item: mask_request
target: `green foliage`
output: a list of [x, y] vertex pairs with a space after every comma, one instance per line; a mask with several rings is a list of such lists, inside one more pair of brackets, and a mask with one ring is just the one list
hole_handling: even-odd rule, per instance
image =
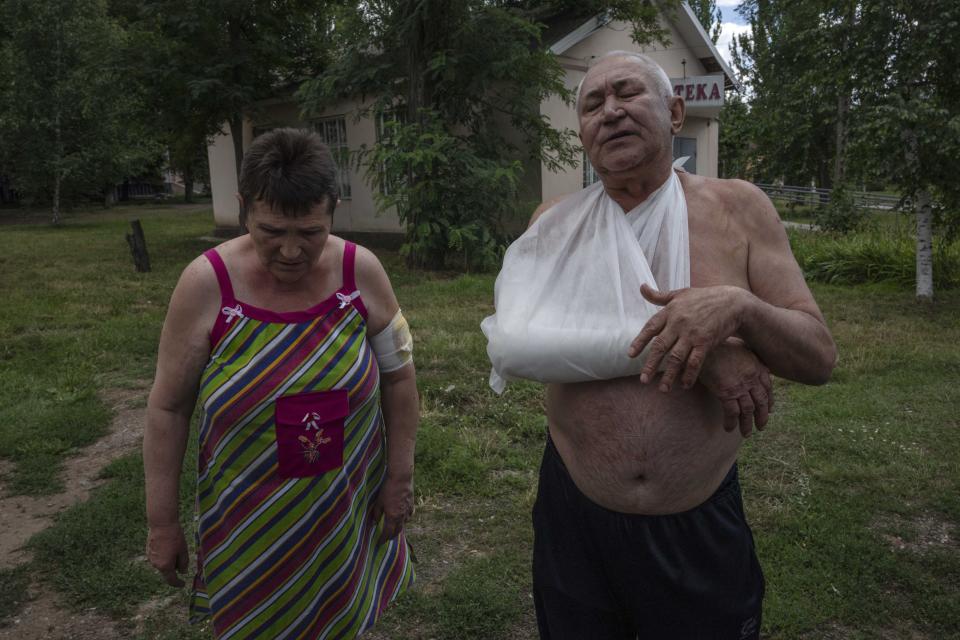
[[375, 146], [368, 154], [367, 162], [380, 170], [370, 173], [379, 204], [382, 208], [396, 207], [407, 227], [407, 239], [402, 251], [410, 263], [437, 268], [445, 267], [443, 257], [458, 256], [462, 262], [458, 266], [468, 269], [489, 269], [499, 265], [504, 239], [499, 233], [501, 219], [513, 215], [522, 168], [520, 162], [499, 162], [494, 158], [485, 158], [465, 139], [452, 135], [442, 123], [437, 113], [423, 113], [418, 121], [411, 124], [387, 123], [385, 136], [391, 142]]
[[315, 0], [254, 0], [246, 3], [233, 0], [149, 0], [137, 3], [126, 0], [112, 0], [113, 9], [137, 35], [142, 47], [137, 53], [138, 71], [156, 114], [155, 124], [167, 143], [172, 167], [183, 172], [186, 178], [203, 177], [206, 141], [227, 123], [233, 132], [238, 172], [242, 149], [242, 137], [235, 130], [241, 126], [243, 115], [255, 113], [257, 101], [289, 91], [288, 86], [306, 76], [321, 72], [328, 57], [326, 51], [330, 21], [326, 3]]
[[845, 185], [841, 184], [834, 187], [830, 195], [830, 201], [827, 205], [817, 209], [814, 219], [816, 225], [825, 231], [843, 234], [854, 232], [862, 226], [866, 219], [866, 211], [862, 208], [856, 206], [851, 192]]
[[542, 163], [550, 168], [574, 166], [578, 159], [572, 130], [557, 131], [540, 113], [540, 104], [552, 95], [571, 100], [561, 66], [540, 38], [545, 23], [560, 17], [590, 16], [605, 10], [634, 24], [633, 37], [639, 43], [665, 37], [657, 21], [659, 7], [640, 0], [575, 2], [568, 0], [546, 2], [471, 0], [452, 4], [438, 0], [392, 0], [380, 3], [344, 3], [335, 15], [330, 48], [340, 53], [323, 74], [303, 84], [297, 94], [306, 113], [316, 113], [339, 99], [370, 97], [370, 115], [394, 121], [381, 132], [375, 146], [359, 155], [370, 181], [379, 189], [378, 206], [395, 209], [408, 230], [403, 251], [409, 265], [435, 267], [449, 265], [481, 270], [497, 263], [505, 236], [502, 224], [513, 215], [524, 169], [538, 171]]
[[84, 195], [101, 195], [124, 177], [137, 175], [158, 166], [161, 150], [146, 120], [138, 117], [143, 108], [142, 94], [129, 76], [125, 55], [134, 45], [119, 24], [107, 15], [106, 0], [3, 0], [0, 4], [0, 21], [7, 25], [8, 35], [0, 44], [0, 134], [0, 168], [27, 203], [52, 204], [56, 223], [61, 198], [70, 202]]
[[21, 566], [11, 569], [0, 570], [0, 629], [8, 625], [10, 620], [20, 608], [28, 597], [29, 575], [25, 567]]
[[946, 0], [918, 0], [908, 3], [886, 1], [864, 5], [861, 27], [864, 31], [863, 54], [871, 63], [862, 65], [863, 83], [858, 87], [863, 115], [855, 132], [854, 151], [870, 172], [893, 184], [902, 195], [914, 198], [923, 191], [927, 191], [948, 210], [960, 216], [960, 185], [956, 178], [960, 170], [960, 80], [956, 72], [956, 53], [960, 45], [960, 4]]
[[751, 144], [751, 126], [753, 122], [748, 104], [740, 94], [729, 92], [719, 115], [719, 144], [718, 173], [721, 178], [731, 178], [750, 179], [753, 169], [752, 162], [756, 153]]
[[[834, 284], [855, 284], [888, 282], [909, 290], [915, 282], [915, 252], [912, 238], [886, 230], [874, 228], [854, 234], [847, 234], [795, 231], [790, 232], [791, 246], [799, 264], [809, 279]], [[934, 282], [936, 287], [946, 289], [960, 287], [960, 243], [941, 242], [934, 250]]]
[[718, 41], [722, 28], [722, 13], [715, 0], [690, 0], [688, 3], [696, 16], [714, 44]]
[[735, 40], [734, 64], [748, 92], [752, 124], [748, 131], [755, 148], [752, 172], [759, 181], [770, 182], [781, 178], [786, 184], [809, 184], [812, 180], [820, 187], [830, 187], [833, 180], [833, 162], [837, 154], [836, 131], [841, 115], [838, 111], [838, 100], [849, 91], [852, 58], [848, 41], [847, 14], [850, 2], [840, 3], [818, 0], [803, 2], [749, 0], [740, 4], [738, 11], [752, 27], [752, 34], [741, 36]]

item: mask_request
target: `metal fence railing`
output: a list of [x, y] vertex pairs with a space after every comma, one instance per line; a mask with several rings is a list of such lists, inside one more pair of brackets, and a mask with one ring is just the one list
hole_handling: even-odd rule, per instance
[[[820, 206], [829, 204], [831, 197], [832, 190], [819, 188], [755, 183], [767, 196], [774, 200], [812, 206]], [[862, 191], [850, 191], [855, 206], [868, 209], [889, 210], [910, 206], [908, 202], [902, 202], [900, 197], [890, 195], [878, 194]]]

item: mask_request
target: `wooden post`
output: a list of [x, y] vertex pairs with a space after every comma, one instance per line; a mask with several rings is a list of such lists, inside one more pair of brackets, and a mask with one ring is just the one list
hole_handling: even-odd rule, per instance
[[150, 272], [150, 267], [149, 256], [147, 250], [145, 238], [139, 219], [131, 221], [132, 233], [126, 234], [126, 238], [131, 251], [137, 272]]

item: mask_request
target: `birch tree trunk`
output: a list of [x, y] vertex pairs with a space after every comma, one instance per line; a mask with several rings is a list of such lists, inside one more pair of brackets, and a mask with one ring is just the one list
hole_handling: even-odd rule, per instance
[[934, 293], [933, 282], [933, 252], [932, 229], [932, 210], [930, 193], [925, 189], [917, 193], [916, 202], [917, 233], [916, 248], [916, 296], [919, 301], [926, 302], [932, 302]]
[[[916, 194], [915, 198], [916, 232], [916, 296], [919, 301], [930, 302], [933, 298], [933, 283], [932, 214], [931, 197], [928, 189], [922, 188]], [[902, 134], [906, 143], [905, 156], [909, 171], [915, 176], [918, 172], [918, 138], [916, 132], [913, 128], [906, 128]]]

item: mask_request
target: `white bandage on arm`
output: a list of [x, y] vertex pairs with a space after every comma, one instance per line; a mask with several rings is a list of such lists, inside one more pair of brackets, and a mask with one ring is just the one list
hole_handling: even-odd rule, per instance
[[386, 328], [369, 340], [377, 359], [380, 371], [384, 373], [395, 371], [412, 362], [413, 348], [413, 341], [408, 324], [399, 309]]

